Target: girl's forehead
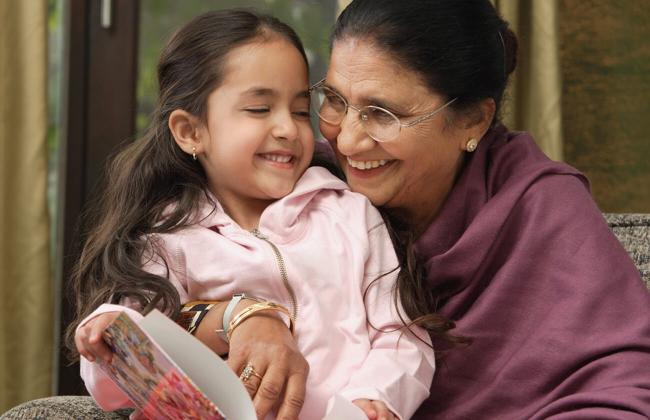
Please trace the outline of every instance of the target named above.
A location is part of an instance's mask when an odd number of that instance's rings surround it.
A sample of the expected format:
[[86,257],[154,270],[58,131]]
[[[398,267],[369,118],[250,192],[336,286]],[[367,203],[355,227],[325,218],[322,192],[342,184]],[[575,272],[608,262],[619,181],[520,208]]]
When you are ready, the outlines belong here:
[[304,59],[298,49],[288,41],[279,38],[265,41],[260,40],[255,42],[251,42],[234,48],[228,53],[224,61],[223,70],[222,84],[265,85],[269,84],[276,85],[288,84],[287,88],[297,84],[307,84],[308,72]]

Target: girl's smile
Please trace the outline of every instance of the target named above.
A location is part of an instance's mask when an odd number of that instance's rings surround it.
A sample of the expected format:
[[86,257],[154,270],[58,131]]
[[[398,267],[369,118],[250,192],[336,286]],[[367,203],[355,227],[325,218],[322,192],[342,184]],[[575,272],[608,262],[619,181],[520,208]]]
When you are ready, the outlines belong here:
[[263,210],[272,202],[289,194],[310,163],[314,146],[314,138],[309,119],[308,73],[305,61],[298,50],[286,40],[273,38],[254,41],[231,50],[226,57],[224,77],[220,84],[208,97],[206,122],[199,125],[197,131],[198,135],[197,156],[207,175],[209,188],[229,215],[243,227],[255,227]]

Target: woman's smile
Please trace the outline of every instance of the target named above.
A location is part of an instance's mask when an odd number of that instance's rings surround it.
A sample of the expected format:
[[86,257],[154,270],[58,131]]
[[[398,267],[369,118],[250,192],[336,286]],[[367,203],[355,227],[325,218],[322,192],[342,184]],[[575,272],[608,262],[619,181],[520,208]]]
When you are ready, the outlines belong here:
[[389,163],[393,160],[380,159],[382,160],[364,160],[366,161],[358,160],[354,160],[347,156],[347,161],[350,166],[356,169],[363,170],[375,169],[383,166]]

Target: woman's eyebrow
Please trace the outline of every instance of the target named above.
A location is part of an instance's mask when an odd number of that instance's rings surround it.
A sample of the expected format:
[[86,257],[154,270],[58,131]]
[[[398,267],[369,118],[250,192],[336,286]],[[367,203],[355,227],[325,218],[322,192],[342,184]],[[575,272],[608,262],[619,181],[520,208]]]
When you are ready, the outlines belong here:
[[[363,97],[364,102],[371,105],[396,111],[402,108],[398,105],[384,99],[379,98],[374,96]],[[325,81],[323,85],[335,92],[345,99],[347,102],[349,99],[333,86],[329,84]]]
[[323,83],[323,87],[324,86],[338,94],[344,98],[346,97],[337,89],[333,86],[328,83],[326,82],[328,81],[324,81]]
[[376,97],[368,97],[367,99],[368,103],[372,104],[374,106],[380,107],[389,110],[397,110],[401,108],[395,104],[387,101],[385,99],[381,99]]

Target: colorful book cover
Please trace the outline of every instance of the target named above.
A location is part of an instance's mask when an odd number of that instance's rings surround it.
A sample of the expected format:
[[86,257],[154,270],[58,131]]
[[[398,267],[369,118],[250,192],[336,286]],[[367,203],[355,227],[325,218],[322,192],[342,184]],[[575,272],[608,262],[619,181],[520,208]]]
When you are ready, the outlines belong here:
[[114,354],[110,363],[103,364],[102,368],[111,378],[129,397],[145,417],[153,419],[199,419],[219,420],[227,418],[198,388],[192,381],[172,360],[159,345],[124,312],[105,330],[104,338]]

